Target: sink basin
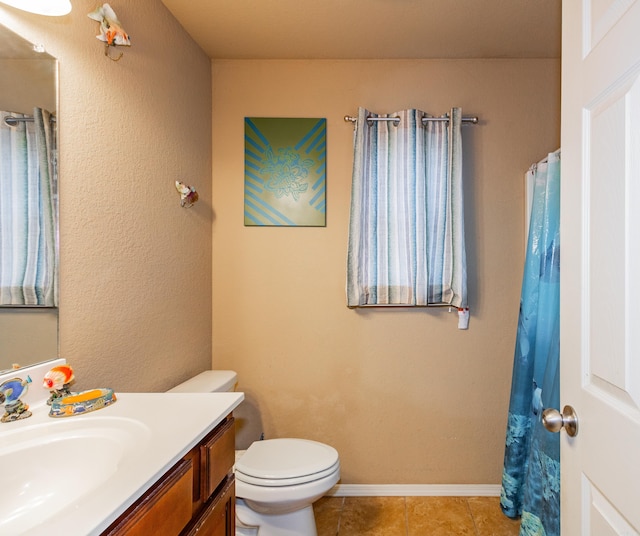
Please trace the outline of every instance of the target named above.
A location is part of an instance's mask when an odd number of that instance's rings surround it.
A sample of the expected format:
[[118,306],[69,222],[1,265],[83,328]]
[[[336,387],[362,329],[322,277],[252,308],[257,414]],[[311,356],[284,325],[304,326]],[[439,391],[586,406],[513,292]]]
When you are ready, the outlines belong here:
[[0,501],[0,536],[48,536],[59,533],[71,536],[99,536],[212,429],[244,399],[241,393],[118,393],[118,402],[97,411],[61,418],[51,418],[43,399],[39,402],[31,402],[32,417],[6,424],[0,424],[0,480],[3,492]]
[[58,420],[23,426],[14,430],[7,424],[0,429],[0,462],[3,493],[0,502],[0,534],[23,534],[84,496],[90,494],[105,484],[116,474],[121,463],[134,452],[138,457],[150,443],[151,433],[148,427],[140,421],[124,417],[92,417],[87,415],[62,421]]

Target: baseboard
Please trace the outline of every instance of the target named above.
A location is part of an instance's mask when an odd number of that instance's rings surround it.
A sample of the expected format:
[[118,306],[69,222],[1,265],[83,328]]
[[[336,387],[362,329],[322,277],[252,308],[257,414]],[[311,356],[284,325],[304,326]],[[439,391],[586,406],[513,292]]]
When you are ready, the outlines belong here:
[[501,485],[497,484],[493,484],[429,485],[414,484],[382,485],[337,484],[325,495],[338,497],[359,496],[500,496],[501,490]]

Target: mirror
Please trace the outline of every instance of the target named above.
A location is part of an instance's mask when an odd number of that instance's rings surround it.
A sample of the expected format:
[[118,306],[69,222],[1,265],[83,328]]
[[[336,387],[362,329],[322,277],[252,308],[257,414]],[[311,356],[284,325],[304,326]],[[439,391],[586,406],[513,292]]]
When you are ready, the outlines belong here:
[[[0,109],[3,123],[7,112],[11,112],[22,118],[26,116],[33,117],[35,107],[49,111],[55,120],[49,122],[55,138],[57,107],[57,60],[45,52],[41,52],[31,43],[0,24]],[[58,312],[57,298],[47,306],[0,305],[0,372],[12,368],[16,365],[23,367],[58,357]],[[57,241],[58,233],[56,148],[54,143],[50,152],[52,158],[48,159],[51,179],[51,213],[54,261],[52,272],[57,281]],[[4,146],[0,143],[0,163],[4,166],[8,160]],[[13,231],[9,234],[3,226],[2,232],[14,238],[18,233]],[[5,249],[1,260],[4,264],[9,259]],[[34,120],[26,118],[29,123]]]

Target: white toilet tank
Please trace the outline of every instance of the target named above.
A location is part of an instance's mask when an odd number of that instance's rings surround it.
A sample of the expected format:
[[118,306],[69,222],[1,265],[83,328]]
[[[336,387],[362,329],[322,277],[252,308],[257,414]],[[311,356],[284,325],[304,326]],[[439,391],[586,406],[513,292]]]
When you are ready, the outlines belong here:
[[237,384],[237,372],[229,370],[209,370],[203,372],[176,386],[167,392],[197,393],[218,392],[234,392]]

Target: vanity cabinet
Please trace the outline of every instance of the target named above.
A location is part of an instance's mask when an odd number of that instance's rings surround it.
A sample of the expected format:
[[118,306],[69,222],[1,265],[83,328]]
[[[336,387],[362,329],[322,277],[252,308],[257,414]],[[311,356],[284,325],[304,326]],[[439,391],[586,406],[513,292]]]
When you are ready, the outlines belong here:
[[179,461],[105,531],[101,536],[235,536],[235,484],[233,472],[235,452],[234,418],[230,415]]

